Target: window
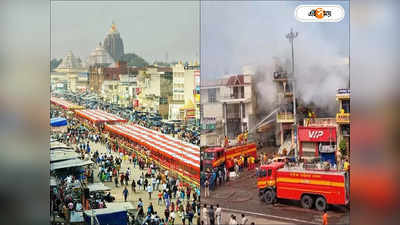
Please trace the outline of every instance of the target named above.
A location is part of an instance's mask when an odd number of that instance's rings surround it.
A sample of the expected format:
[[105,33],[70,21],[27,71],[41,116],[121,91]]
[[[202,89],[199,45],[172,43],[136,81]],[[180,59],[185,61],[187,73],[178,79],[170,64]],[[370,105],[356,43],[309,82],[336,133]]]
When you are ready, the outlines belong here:
[[267,176],[267,171],[265,169],[261,169],[263,170],[260,170],[259,175],[259,177],[263,177]]
[[245,107],[246,107],[243,103],[242,105],[242,118],[245,118]]
[[216,102],[216,89],[214,88],[210,89],[207,90],[208,94],[208,101],[209,103],[213,103]]
[[350,113],[350,100],[343,100],[342,103],[342,109],[343,109],[345,113]]

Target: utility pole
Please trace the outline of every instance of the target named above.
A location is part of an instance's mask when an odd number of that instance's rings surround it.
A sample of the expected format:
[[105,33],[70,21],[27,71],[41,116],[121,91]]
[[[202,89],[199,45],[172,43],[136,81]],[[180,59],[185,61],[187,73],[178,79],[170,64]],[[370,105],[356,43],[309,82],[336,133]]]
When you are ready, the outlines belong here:
[[291,77],[293,89],[292,91],[293,93],[293,109],[294,125],[293,130],[294,128],[295,140],[294,139],[295,144],[295,153],[296,159],[298,154],[297,141],[297,127],[296,108],[296,90],[295,86],[294,67],[294,39],[298,36],[298,32],[293,32],[293,28],[291,28],[290,33],[287,34],[286,37],[289,41],[291,45],[292,57],[292,72]]

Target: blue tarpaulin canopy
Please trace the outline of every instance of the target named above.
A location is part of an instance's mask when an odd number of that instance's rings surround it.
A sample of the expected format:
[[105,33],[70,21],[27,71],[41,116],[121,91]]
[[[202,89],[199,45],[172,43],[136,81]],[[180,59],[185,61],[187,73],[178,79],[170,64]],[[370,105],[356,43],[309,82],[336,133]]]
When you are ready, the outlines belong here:
[[50,120],[50,124],[52,127],[56,127],[65,126],[67,125],[67,120],[65,118],[57,117],[58,118],[53,118]]

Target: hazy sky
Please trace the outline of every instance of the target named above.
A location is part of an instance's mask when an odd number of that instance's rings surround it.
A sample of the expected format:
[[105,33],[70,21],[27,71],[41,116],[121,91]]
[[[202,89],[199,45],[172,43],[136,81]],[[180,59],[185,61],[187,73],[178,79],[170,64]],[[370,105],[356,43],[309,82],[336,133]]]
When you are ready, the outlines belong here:
[[298,22],[294,16],[295,8],[300,4],[321,4],[321,2],[269,1],[237,2],[219,2],[203,1],[201,5],[201,47],[202,81],[212,79],[225,74],[234,74],[242,72],[242,67],[247,65],[254,66],[262,65],[267,66],[271,65],[273,57],[291,57],[289,41],[284,37],[292,28],[300,34],[295,40],[295,62],[310,65],[314,63],[323,66],[339,61],[343,58],[348,56],[349,46],[349,27],[348,2],[340,1],[333,2],[323,1],[323,5],[340,4],[345,10],[346,16],[340,23],[306,23]]
[[115,21],[118,29],[123,40],[126,53],[133,52],[141,56],[151,63],[154,60],[165,60],[167,51],[169,61],[178,60],[198,60],[200,52],[199,47],[200,36],[199,31],[200,27],[199,22],[199,1],[179,1],[175,2],[171,1],[150,1],[146,2],[134,1],[107,2],[103,1],[71,2],[61,1],[51,2],[51,58],[63,58],[70,49],[74,54],[85,60],[88,56],[95,48],[98,43],[103,41],[111,26],[112,21]]

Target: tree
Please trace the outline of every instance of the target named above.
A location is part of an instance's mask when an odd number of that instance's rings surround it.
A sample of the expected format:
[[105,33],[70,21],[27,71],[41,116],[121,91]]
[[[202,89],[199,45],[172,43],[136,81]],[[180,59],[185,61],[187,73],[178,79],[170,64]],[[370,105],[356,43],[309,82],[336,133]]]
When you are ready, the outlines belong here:
[[139,56],[134,53],[127,53],[122,56],[120,60],[123,61],[127,62],[128,66],[132,66],[141,67],[148,66],[149,64],[149,63]]
[[58,67],[62,60],[63,59],[55,59],[55,58],[51,60],[50,65],[50,70],[53,71],[54,71],[54,69]]
[[339,144],[339,149],[342,156],[343,157],[347,155],[347,150],[346,141],[343,139],[342,139]]

